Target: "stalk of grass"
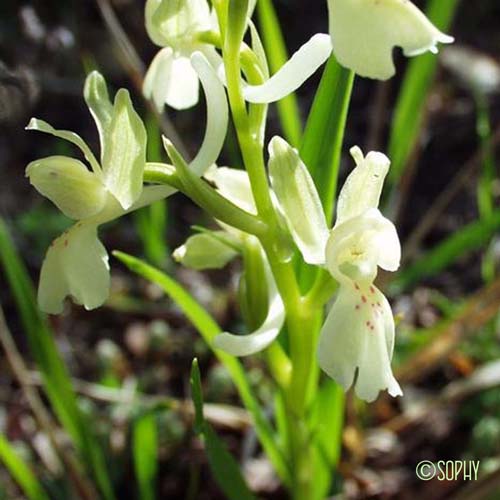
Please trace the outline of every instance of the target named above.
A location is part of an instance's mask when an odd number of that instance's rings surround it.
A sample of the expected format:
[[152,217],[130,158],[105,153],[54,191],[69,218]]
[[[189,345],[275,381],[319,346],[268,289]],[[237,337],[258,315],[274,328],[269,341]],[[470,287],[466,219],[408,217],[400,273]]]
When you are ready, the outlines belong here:
[[158,441],[156,417],[154,413],[150,412],[140,416],[135,421],[133,425],[132,436],[132,445],[135,474],[137,479],[138,489],[138,497],[142,500],[153,500],[156,498],[155,487],[158,469]]
[[18,382],[38,424],[40,429],[47,437],[52,448],[61,459],[68,471],[71,480],[80,497],[85,500],[93,500],[95,497],[95,491],[87,479],[82,473],[81,466],[76,460],[73,454],[73,451],[59,445],[55,435],[55,426],[52,417],[47,410],[36,389],[31,386],[29,374],[23,359],[16,346],[14,340],[6,322],[2,308],[0,306],[0,342],[5,352],[10,367]]
[[248,488],[242,475],[238,465],[222,441],[217,435],[212,427],[205,419],[203,412],[203,400],[200,374],[197,359],[193,359],[190,381],[193,402],[195,410],[195,417],[194,428],[195,432],[201,436],[204,442],[208,461],[214,478],[228,500],[255,500],[255,498]]
[[489,218],[470,223],[427,252],[411,265],[407,266],[404,270],[399,273],[389,287],[390,294],[400,293],[421,280],[435,275],[461,258],[475,250],[481,249],[489,242],[491,238],[500,228],[500,210],[496,209]]
[[100,445],[93,432],[93,428],[88,418],[80,409],[68,372],[55,344],[53,332],[49,328],[46,318],[37,307],[35,295],[32,284],[24,265],[17,253],[4,221],[0,218],[0,261],[15,299],[20,318],[25,331],[31,352],[41,372],[45,390],[53,408],[59,420],[70,436],[84,463],[91,470],[102,496],[106,500],[111,500],[115,498],[104,455]]
[[0,433],[0,461],[6,468],[29,500],[50,500],[49,497],[38,480],[36,476],[30,467],[21,457],[14,448],[4,436]]
[[[168,226],[167,200],[161,200],[153,204],[139,210],[134,213],[134,220],[137,232],[140,238],[146,259],[151,262],[160,267],[164,267],[168,261],[169,251],[166,241],[166,234]],[[156,117],[151,114],[149,114],[146,120],[146,127],[148,135],[147,156],[148,160],[154,162],[162,162],[162,155],[161,132]]]

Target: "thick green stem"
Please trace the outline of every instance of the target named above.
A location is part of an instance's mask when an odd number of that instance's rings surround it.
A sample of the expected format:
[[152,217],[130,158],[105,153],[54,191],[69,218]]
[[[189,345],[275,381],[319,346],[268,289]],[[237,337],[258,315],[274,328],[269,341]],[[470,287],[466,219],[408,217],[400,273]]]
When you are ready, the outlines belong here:
[[[281,228],[271,198],[267,175],[265,167],[263,146],[256,131],[259,127],[251,120],[243,96],[241,82],[241,52],[243,34],[240,29],[239,38],[230,28],[226,34],[223,53],[225,65],[229,102],[244,163],[250,179],[251,186],[259,217],[267,226],[267,231],[259,237],[267,256],[279,291],[285,305],[290,348],[291,374],[279,370],[274,374],[281,386],[285,385],[286,419],[290,441],[290,462],[293,469],[292,497],[298,500],[309,500],[312,496],[313,477],[312,468],[312,446],[306,425],[307,397],[313,376],[315,337],[312,326],[315,310],[310,304],[306,305],[304,300],[301,296],[293,263],[281,261],[279,252]],[[276,352],[270,351],[270,361],[277,361]],[[232,15],[230,3],[229,10],[229,19]],[[271,369],[280,365],[276,364]]]

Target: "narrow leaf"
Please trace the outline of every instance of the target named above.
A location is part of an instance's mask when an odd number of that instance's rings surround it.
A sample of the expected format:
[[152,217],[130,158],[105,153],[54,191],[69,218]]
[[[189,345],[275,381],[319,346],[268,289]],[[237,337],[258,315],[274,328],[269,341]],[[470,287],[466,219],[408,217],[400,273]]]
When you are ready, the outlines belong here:
[[45,492],[31,469],[23,460],[3,435],[0,433],[0,460],[20,487],[29,500],[49,500],[48,496]]
[[482,248],[488,244],[491,238],[500,228],[500,210],[496,210],[488,219],[483,219],[472,223],[464,227],[459,231],[453,234],[425,254],[414,263],[403,270],[395,279],[391,284],[389,289],[392,294],[398,293],[424,278],[433,276],[455,262],[460,258],[475,250]]
[[132,434],[132,445],[135,473],[137,480],[140,500],[153,500],[157,497],[155,493],[158,464],[158,440],[156,419],[154,413],[148,413],[140,417],[134,422]]
[[193,401],[195,408],[195,430],[202,435],[206,446],[206,451],[209,464],[214,478],[228,500],[251,500],[255,499],[245,482],[238,465],[231,454],[228,451],[225,445],[212,428],[204,419],[203,414],[203,400],[201,384],[201,378],[197,360],[194,358],[191,371],[191,388]]

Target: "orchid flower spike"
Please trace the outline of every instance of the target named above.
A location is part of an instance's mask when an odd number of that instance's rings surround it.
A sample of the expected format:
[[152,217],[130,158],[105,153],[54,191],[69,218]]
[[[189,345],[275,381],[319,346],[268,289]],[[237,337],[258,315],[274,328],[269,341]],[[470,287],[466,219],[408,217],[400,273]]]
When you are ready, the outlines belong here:
[[214,19],[211,15],[207,0],[147,0],[145,8],[146,28],[149,36],[154,43],[162,48],[154,58],[148,70],[144,81],[143,92],[145,97],[152,100],[157,109],[161,112],[165,104],[179,110],[189,108],[197,104],[199,99],[199,80],[198,75],[190,63],[191,56],[196,52],[202,52],[209,61],[216,67],[222,66],[222,62],[214,47],[199,40],[198,35],[203,32],[211,29]]
[[334,53],[339,63],[364,77],[382,80],[390,79],[395,73],[392,53],[395,46],[402,47],[404,55],[409,57],[419,55],[428,51],[437,53],[437,43],[452,43],[454,39],[440,32],[410,0],[328,0],[330,34],[332,39]]
[[401,395],[401,389],[392,374],[390,365],[394,346],[395,326],[390,306],[386,298],[373,284],[379,267],[394,272],[399,266],[401,250],[395,226],[379,212],[378,206],[384,180],[389,168],[389,160],[381,153],[369,153],[365,159],[360,149],[355,147],[351,151],[357,165],[344,184],[338,199],[336,224],[332,231],[328,230],[320,199],[308,170],[295,150],[279,137],[271,139],[269,147],[270,156],[269,168],[273,189],[297,247],[307,263],[325,266],[340,285],[337,297],[322,328],[318,350],[319,363],[322,369],[347,390],[353,385],[356,374],[355,390],[359,397],[368,401],[375,400],[380,390],[388,389],[392,396]]

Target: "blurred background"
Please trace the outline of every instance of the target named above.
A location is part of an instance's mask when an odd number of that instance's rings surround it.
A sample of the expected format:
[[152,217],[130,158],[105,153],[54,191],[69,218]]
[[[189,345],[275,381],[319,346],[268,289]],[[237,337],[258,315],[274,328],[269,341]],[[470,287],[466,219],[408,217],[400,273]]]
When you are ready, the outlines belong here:
[[[500,182],[497,165],[500,136],[500,5],[498,0],[448,1],[431,2],[436,23],[456,38],[456,44],[441,51],[438,59],[425,55],[409,63],[397,53],[398,76],[384,84],[356,78],[344,145],[341,178],[353,167],[347,152],[352,145],[387,153],[394,162],[384,199],[386,214],[397,223],[404,246],[404,264],[398,275],[381,277],[397,315],[398,329],[394,367],[406,396],[395,401],[382,397],[371,406],[347,397],[344,446],[337,485],[351,499],[378,498],[391,499],[500,498]],[[51,203],[37,194],[23,174],[27,163],[43,156],[74,153],[68,145],[49,136],[23,130],[31,116],[42,118],[57,128],[76,131],[98,152],[98,136],[81,94],[86,73],[95,68],[104,74],[112,91],[126,86],[149,130],[149,160],[164,160],[159,134],[167,133],[190,158],[195,154],[204,134],[204,105],[188,111],[157,116],[140,95],[142,75],[157,49],[145,35],[142,0],[4,1],[0,4],[0,192],[1,236],[0,298],[8,326],[20,352],[25,385],[37,389],[42,379],[27,329],[37,323],[22,301],[26,288],[14,293],[11,271],[18,264],[25,267],[34,285],[48,244],[71,223]],[[63,315],[51,318],[48,324],[71,375],[82,407],[90,415],[101,440],[119,499],[137,498],[133,449],[141,444],[140,408],[157,406],[158,498],[222,499],[210,476],[203,450],[191,428],[188,381],[192,357],[199,357],[209,419],[244,466],[246,478],[261,498],[280,499],[284,494],[257,444],[248,415],[242,410],[229,377],[175,305],[158,288],[134,276],[112,257],[112,294],[105,307],[89,313],[68,303]],[[237,303],[239,262],[220,272],[200,273],[173,265],[170,253],[191,234],[191,225],[214,225],[193,204],[179,195],[109,225],[100,233],[106,248],[129,252],[176,276],[225,328],[243,329]],[[26,394],[6,357],[5,342],[0,352],[0,434],[6,437],[32,466],[54,498],[71,498],[48,437],[35,421]],[[289,54],[315,33],[327,31],[326,2],[274,0]],[[480,460],[482,480],[470,483],[418,481],[414,466],[422,460]],[[271,412],[273,386],[258,357],[244,360],[248,375]],[[320,78],[320,73],[299,90],[296,102],[304,125]],[[0,464],[0,499],[24,498],[4,468]],[[231,166],[241,165],[233,132],[229,134],[223,160]],[[281,133],[279,109],[271,106],[268,134]]]

